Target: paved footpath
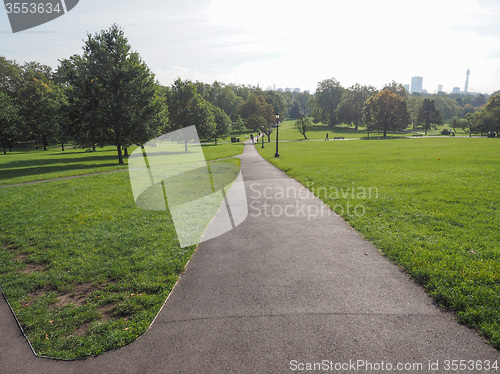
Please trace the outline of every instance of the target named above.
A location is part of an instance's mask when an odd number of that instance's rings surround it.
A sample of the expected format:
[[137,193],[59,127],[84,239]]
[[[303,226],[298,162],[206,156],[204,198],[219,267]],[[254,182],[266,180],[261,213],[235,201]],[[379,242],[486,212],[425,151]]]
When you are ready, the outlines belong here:
[[[367,372],[362,365],[381,373],[391,365],[394,372],[443,373],[455,372],[445,368],[445,360],[500,360],[500,352],[485,343],[477,333],[457,323],[453,315],[441,311],[421,289],[335,214],[329,214],[321,201],[306,193],[302,186],[262,159],[252,145],[246,145],[241,160],[249,206],[249,215],[245,222],[226,234],[201,244],[150,331],[129,346],[88,360],[65,362],[37,358],[33,356],[4,301],[0,299],[0,373],[280,373],[299,372],[302,364],[324,363],[316,372]],[[397,370],[397,363],[423,365],[412,372],[409,367]],[[305,211],[324,212],[309,219],[303,215]],[[429,361],[434,365],[438,362],[440,370],[429,370]]]

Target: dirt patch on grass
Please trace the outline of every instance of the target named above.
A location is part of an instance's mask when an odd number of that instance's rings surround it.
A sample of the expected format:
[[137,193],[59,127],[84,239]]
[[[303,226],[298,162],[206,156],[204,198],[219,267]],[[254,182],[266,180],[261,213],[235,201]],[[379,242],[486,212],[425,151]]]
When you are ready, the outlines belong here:
[[2,248],[8,250],[15,250],[19,248],[14,242],[2,242]]
[[36,271],[42,271],[46,270],[47,266],[45,265],[38,265],[30,263],[28,263],[27,262],[26,267],[19,271],[24,274],[28,274],[32,273]]
[[99,307],[98,310],[100,312],[102,321],[108,321],[112,319],[113,317],[112,311],[116,304],[116,303],[112,302],[114,303],[109,303]]
[[84,305],[88,297],[90,297],[92,293],[98,289],[93,283],[89,282],[87,283],[81,284],[74,287],[69,291],[61,294],[57,296],[57,302],[54,304],[52,304],[52,307],[57,308],[67,305],[72,304],[76,307]]
[[84,323],[84,324],[80,326],[80,327],[75,330],[74,330],[72,334],[75,335],[82,337],[86,335],[88,333],[90,326],[90,324],[88,323]]

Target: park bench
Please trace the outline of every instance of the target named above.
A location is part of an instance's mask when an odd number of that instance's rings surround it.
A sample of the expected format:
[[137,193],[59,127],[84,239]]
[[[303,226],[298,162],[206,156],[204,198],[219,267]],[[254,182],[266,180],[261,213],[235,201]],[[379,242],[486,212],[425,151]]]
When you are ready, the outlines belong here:
[[344,137],[334,137],[334,140],[344,140]]
[[424,135],[420,134],[416,134],[412,135],[412,138],[422,137]]

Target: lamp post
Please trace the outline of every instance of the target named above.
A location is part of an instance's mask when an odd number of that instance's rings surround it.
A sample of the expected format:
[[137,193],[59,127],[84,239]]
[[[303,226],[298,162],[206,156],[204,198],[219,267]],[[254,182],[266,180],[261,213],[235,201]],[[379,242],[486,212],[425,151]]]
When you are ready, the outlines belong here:
[[264,131],[265,127],[263,125],[262,130],[262,134],[261,132],[262,136],[262,148],[264,148],[264,135],[265,135]]
[[275,157],[279,157],[278,145],[279,133],[279,113],[276,113],[275,118],[276,116],[276,128],[277,132],[276,139],[276,150]]

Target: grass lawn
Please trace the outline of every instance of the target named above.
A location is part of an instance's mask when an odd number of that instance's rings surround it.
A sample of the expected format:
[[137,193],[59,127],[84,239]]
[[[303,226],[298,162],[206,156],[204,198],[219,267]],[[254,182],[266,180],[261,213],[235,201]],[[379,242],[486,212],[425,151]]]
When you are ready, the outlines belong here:
[[[96,152],[87,152],[81,149],[68,149],[63,152],[58,148],[45,151],[41,150],[26,150],[10,152],[6,155],[0,154],[0,186],[5,185],[21,183],[79,175],[116,170],[127,170],[128,158],[124,157],[124,165],[118,165],[117,151],[115,147],[105,147],[97,148]],[[209,144],[202,147],[206,160],[212,160],[241,154],[243,150],[243,144],[220,144],[216,146]],[[136,147],[129,147],[129,154],[133,152]]]
[[[365,128],[361,127],[356,131],[353,127],[349,127],[345,125],[340,125],[333,128],[323,124],[315,124],[311,130],[306,132],[307,140],[321,140],[325,139],[327,132],[329,135],[329,139],[334,139],[335,137],[354,138],[364,138],[368,136]],[[288,140],[304,140],[304,136],[299,133],[294,127],[296,120],[287,120],[280,123],[279,134],[279,141]],[[386,136],[390,138],[395,137],[402,137],[409,136],[412,134],[407,132],[397,133],[388,132]],[[376,137],[383,136],[383,133],[378,134],[377,132],[370,132],[370,137]],[[276,140],[276,129],[273,129],[271,136],[271,141]]]
[[[196,246],[180,248],[171,217],[167,211],[149,211],[136,208],[127,171],[85,177],[11,187],[0,188],[0,283],[36,352],[40,355],[61,358],[73,358],[94,355],[128,344],[145,332],[163,304]],[[0,156],[0,183],[4,185],[64,176],[119,169],[114,150],[108,148],[92,153],[76,150],[23,151]],[[241,153],[243,144],[225,144],[217,146],[207,146],[202,149],[208,159],[218,159]],[[239,159],[224,159],[218,163],[239,163]]]
[[344,218],[352,226],[422,285],[439,305],[455,312],[460,322],[476,329],[496,347],[500,348],[500,139],[447,138],[328,142],[304,142],[280,143],[280,159],[274,159],[275,147],[257,148],[264,157],[306,186]]

